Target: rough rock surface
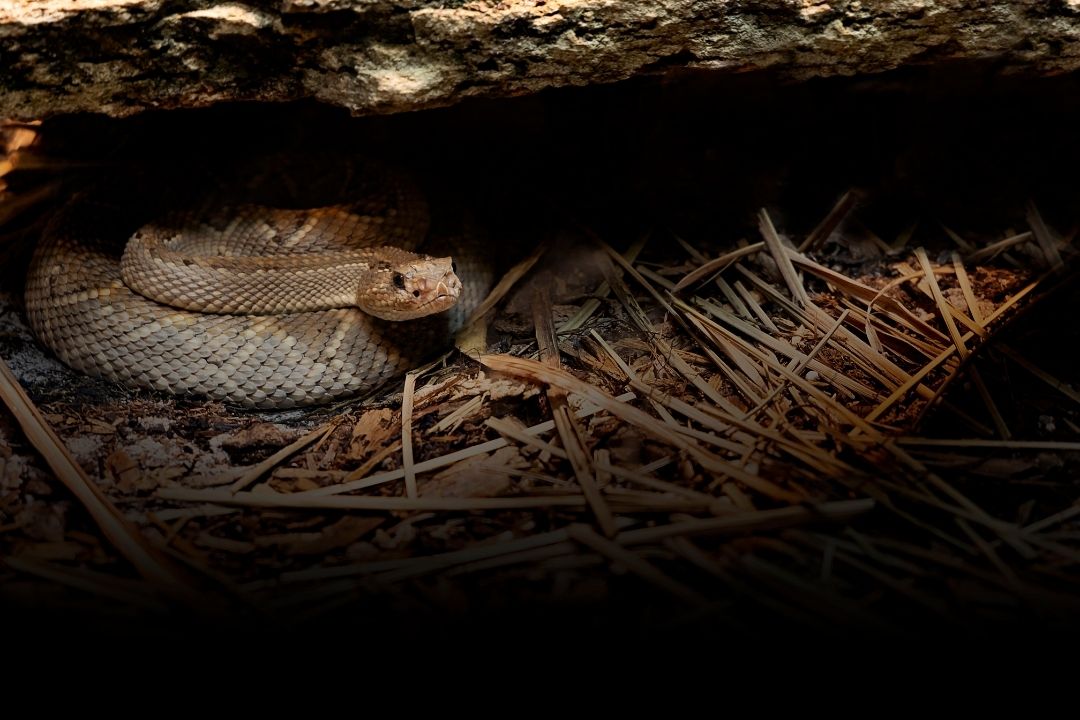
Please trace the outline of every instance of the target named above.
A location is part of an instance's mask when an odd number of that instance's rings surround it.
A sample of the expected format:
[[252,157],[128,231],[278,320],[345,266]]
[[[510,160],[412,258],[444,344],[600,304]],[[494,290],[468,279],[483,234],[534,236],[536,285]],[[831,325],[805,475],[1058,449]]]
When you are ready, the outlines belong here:
[[198,107],[225,100],[277,101],[313,98],[363,114],[401,111],[450,104],[466,97],[519,95],[552,87],[612,81],[680,68],[735,72],[772,68],[797,78],[876,72],[907,65],[974,59],[999,61],[1004,68],[1052,75],[1080,66],[1080,0],[501,0],[251,0],[247,3],[212,0],[0,0],[0,117],[30,119],[53,113],[91,111],[120,116],[148,108]]

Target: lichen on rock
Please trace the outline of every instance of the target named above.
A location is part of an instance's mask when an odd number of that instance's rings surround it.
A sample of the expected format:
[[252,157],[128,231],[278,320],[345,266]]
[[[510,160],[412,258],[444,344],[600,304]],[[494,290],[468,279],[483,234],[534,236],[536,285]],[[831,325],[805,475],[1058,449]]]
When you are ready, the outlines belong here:
[[20,0],[0,3],[0,117],[27,119],[76,110],[123,116],[148,108],[202,107],[221,101],[284,101],[313,98],[361,114],[397,112],[451,104],[463,98],[523,95],[553,87],[618,81],[640,75],[693,69],[724,73],[767,69],[795,78],[880,72],[906,65],[993,58],[1004,68],[1045,75],[1067,72],[1080,65],[1080,3],[1031,3],[1024,0],[884,0],[878,1],[765,0],[753,3],[710,0],[519,0],[456,2],[429,0],[289,0],[253,2],[202,0],[178,6],[161,0]]

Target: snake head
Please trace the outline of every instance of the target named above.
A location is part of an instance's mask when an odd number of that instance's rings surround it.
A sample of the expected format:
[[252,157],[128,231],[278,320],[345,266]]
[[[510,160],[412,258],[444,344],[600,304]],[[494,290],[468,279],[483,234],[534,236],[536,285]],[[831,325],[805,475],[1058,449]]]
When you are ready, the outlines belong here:
[[439,258],[410,254],[411,258],[383,264],[377,270],[375,279],[369,283],[362,283],[357,293],[357,307],[371,315],[385,320],[398,321],[415,319],[447,310],[456,303],[461,292],[462,284],[455,271],[454,263],[451,257]]

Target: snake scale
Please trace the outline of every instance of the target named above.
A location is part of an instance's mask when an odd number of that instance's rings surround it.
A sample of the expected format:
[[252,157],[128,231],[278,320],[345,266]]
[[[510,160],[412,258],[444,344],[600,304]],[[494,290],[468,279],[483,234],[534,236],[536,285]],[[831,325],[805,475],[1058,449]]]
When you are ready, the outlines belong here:
[[[321,254],[355,254],[358,249],[392,245],[409,251],[425,241],[429,227],[427,203],[418,189],[397,172],[382,172],[365,194],[344,204],[304,209],[273,208],[252,204],[194,206],[147,219],[137,202],[118,203],[113,196],[90,191],[74,196],[50,221],[36,249],[28,273],[25,299],[29,321],[38,338],[74,369],[132,386],[212,399],[253,409],[280,409],[319,404],[364,394],[442,351],[491,286],[495,270],[475,235],[466,232],[428,242],[422,249],[430,254],[452,256],[461,282],[456,303],[448,310],[415,320],[386,320],[335,299],[302,297],[298,304],[281,300],[291,281],[271,281],[269,303],[228,307],[215,296],[244,293],[234,261],[252,277],[264,274],[262,255],[269,254],[280,265],[303,268]],[[124,281],[128,262],[124,249],[132,236],[155,238],[175,262],[167,268],[177,277],[142,281],[167,285],[159,299],[143,296]],[[211,258],[211,281],[188,279],[183,253],[195,246]],[[403,290],[408,279],[378,248],[373,254],[390,283]],[[309,285],[307,295],[370,293],[367,284],[351,291]],[[329,278],[336,265],[309,268],[311,279]],[[196,295],[198,289],[204,299],[186,309],[176,296]]]

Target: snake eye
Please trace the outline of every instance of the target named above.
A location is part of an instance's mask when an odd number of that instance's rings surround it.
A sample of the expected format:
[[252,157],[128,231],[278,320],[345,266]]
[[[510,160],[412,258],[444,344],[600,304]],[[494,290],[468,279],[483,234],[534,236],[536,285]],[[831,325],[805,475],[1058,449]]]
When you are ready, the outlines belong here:
[[400,289],[405,290],[405,281],[404,277],[402,273],[394,273],[393,278],[393,282],[394,286]]

